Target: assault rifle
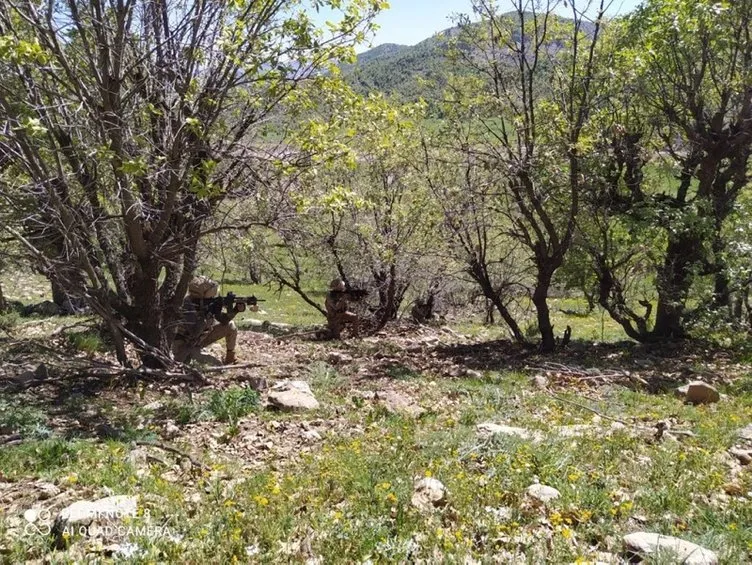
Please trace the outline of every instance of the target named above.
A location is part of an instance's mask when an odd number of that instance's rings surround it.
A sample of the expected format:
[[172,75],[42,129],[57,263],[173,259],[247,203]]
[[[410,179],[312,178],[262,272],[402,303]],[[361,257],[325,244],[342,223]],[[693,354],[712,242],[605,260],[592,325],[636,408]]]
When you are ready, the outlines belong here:
[[369,294],[369,291],[365,289],[350,288],[343,291],[331,290],[329,292],[333,298],[338,299],[344,296],[345,297],[352,300],[359,300],[363,298]]
[[228,311],[232,310],[236,305],[240,306],[238,309],[239,313],[245,311],[247,305],[255,306],[260,302],[264,302],[265,300],[253,296],[241,297],[237,296],[232,292],[228,292],[226,296],[218,296],[213,298],[201,300],[205,305],[207,311],[216,317],[222,312],[222,309],[226,307]]

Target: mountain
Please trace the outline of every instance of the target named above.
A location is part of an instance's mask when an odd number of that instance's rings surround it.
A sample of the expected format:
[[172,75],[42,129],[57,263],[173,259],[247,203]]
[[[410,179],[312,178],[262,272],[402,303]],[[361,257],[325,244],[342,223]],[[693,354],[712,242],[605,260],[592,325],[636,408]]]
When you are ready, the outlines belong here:
[[364,93],[377,90],[406,101],[414,101],[436,89],[420,83],[422,78],[443,85],[448,72],[448,62],[446,56],[447,46],[450,29],[426,39],[415,45],[409,46],[394,44],[382,44],[358,55],[356,64],[343,67],[343,72],[348,81],[357,90]]
[[[446,58],[450,39],[458,34],[460,28],[454,27],[442,31],[412,46],[401,45],[391,43],[379,45],[358,55],[355,65],[343,66],[343,74],[351,85],[358,91],[363,93],[379,91],[407,102],[416,100],[421,97],[429,101],[439,99],[449,73],[462,71]],[[546,48],[555,52],[562,48],[563,43],[553,39]],[[582,21],[583,30],[588,36],[594,32],[594,25],[590,22]],[[516,22],[517,15],[511,12],[502,16]],[[571,24],[571,20],[557,16],[558,22]],[[519,40],[519,35],[515,33],[515,40]]]

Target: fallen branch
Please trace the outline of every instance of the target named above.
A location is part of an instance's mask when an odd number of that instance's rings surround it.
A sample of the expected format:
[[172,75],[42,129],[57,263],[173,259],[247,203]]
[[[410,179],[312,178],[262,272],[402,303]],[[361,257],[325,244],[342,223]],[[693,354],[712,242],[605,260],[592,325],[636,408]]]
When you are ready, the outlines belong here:
[[187,459],[196,467],[206,471],[210,471],[210,469],[207,465],[196,459],[191,455],[173,446],[172,446],[158,442],[147,441],[143,440],[137,440],[132,443],[141,446],[145,446],[154,447]]
[[230,370],[246,368],[252,368],[264,367],[267,365],[256,363],[250,363],[233,364],[229,365],[225,365],[203,368],[202,372],[208,373],[215,372],[220,372],[226,370]]
[[616,422],[639,431],[643,431],[654,432],[656,439],[660,439],[665,431],[670,434],[681,435],[687,437],[694,437],[694,433],[688,430],[670,429],[666,427],[664,422],[659,422],[653,427],[649,427],[631,423],[604,414],[586,405],[569,400],[552,393],[543,391],[548,396],[560,402],[575,406],[590,412],[600,417],[611,421]]

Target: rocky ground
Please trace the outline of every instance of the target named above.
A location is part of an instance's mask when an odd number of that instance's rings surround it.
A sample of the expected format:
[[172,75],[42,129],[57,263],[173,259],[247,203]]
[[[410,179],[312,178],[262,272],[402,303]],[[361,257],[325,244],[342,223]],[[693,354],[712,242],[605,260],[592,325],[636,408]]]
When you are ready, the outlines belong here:
[[[752,559],[752,444],[749,366],[733,351],[687,346],[663,347],[575,342],[554,356],[543,357],[505,341],[482,341],[448,328],[399,324],[375,336],[341,342],[316,342],[304,336],[275,336],[259,331],[241,332],[241,367],[205,372],[206,382],[119,374],[111,369],[111,356],[77,335],[92,331],[91,321],[50,319],[23,327],[20,333],[0,340],[3,361],[0,370],[0,559],[61,562],[87,560],[265,562],[583,562],[740,563]],[[214,345],[206,353],[221,359],[221,345]]]

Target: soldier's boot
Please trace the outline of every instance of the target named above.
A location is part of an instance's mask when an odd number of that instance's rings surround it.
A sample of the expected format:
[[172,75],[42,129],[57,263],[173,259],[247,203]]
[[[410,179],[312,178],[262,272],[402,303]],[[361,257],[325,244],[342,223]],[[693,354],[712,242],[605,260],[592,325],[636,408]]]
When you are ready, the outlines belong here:
[[235,351],[233,350],[227,350],[224,362],[225,365],[232,365],[237,363],[237,359],[235,355]]

